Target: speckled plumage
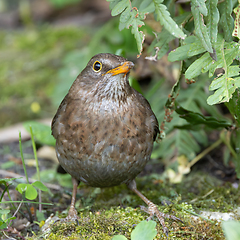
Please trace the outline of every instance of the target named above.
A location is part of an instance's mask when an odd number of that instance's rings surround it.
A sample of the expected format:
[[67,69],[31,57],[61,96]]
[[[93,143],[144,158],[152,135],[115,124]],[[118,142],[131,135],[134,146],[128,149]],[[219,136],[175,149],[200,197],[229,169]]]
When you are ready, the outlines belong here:
[[155,204],[150,201],[137,190],[136,184],[134,179],[143,169],[150,158],[154,142],[159,131],[158,122],[147,100],[130,86],[128,80],[128,73],[134,64],[122,57],[111,54],[98,54],[91,59],[84,70],[78,76],[60,105],[52,122],[52,133],[56,140],[56,151],[58,159],[62,167],[72,176],[73,182],[73,189],[71,205],[66,220],[73,220],[78,218],[75,206],[75,202],[78,183],[81,181],[93,187],[110,187],[124,183],[144,201],[148,206],[148,208],[143,208],[151,217],[155,214],[163,227],[165,233],[167,234],[168,230],[164,222],[165,217],[180,221],[180,219],[160,212]]
[[[149,104],[145,98],[131,87],[128,82],[128,76],[124,73],[113,76],[105,73],[127,61],[123,57],[107,54],[98,54],[91,59],[87,66],[77,78],[62,102],[53,120],[52,127],[52,131],[53,135],[56,139],[56,148],[57,156],[62,167],[72,176],[76,179],[94,187],[108,187],[128,182],[135,178],[142,170],[150,158],[154,141],[158,132],[158,123],[154,114],[151,109]],[[102,62],[103,66],[101,71],[97,73],[91,68],[96,60]]]

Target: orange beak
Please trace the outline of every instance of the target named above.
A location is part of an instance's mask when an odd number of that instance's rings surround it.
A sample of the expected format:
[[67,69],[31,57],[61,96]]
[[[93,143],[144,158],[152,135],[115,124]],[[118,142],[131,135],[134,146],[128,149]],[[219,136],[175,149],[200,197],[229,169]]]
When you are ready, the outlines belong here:
[[125,73],[125,75],[127,74],[134,65],[132,62],[128,61],[125,62],[121,65],[113,69],[110,70],[105,74],[112,73],[112,76],[119,75],[117,74]]

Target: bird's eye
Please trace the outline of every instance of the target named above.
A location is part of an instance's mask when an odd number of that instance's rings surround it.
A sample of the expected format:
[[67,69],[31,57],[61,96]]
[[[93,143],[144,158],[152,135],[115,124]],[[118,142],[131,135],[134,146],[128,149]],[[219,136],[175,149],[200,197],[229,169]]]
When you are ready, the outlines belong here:
[[93,69],[96,73],[97,72],[101,71],[102,67],[102,66],[101,62],[97,61],[95,61],[93,65]]

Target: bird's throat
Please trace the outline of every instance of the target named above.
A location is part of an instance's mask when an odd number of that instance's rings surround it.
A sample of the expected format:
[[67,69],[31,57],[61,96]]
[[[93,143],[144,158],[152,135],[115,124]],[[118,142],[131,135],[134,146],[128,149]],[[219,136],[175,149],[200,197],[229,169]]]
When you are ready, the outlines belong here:
[[98,100],[102,100],[104,101],[108,100],[114,102],[119,103],[119,105],[127,101],[127,99],[131,92],[131,88],[128,81],[127,76],[122,74],[117,75],[113,76],[112,76],[105,81],[99,84],[97,91],[97,96]]

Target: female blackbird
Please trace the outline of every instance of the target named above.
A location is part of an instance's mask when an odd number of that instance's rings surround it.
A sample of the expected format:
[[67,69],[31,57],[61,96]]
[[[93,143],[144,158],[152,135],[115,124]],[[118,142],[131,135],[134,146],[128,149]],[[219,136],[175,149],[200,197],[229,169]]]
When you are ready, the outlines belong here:
[[129,71],[135,65],[121,56],[106,53],[98,54],[91,58],[86,67],[78,76],[72,85],[68,93],[62,101],[52,122],[52,134],[56,140],[56,153],[61,166],[72,176],[73,182],[73,191],[71,204],[67,219],[77,219],[77,212],[75,208],[75,201],[78,183],[81,181],[93,187],[109,187],[118,185],[124,183],[142,199],[148,206],[148,208],[142,208],[152,216],[155,214],[163,227],[164,232],[167,234],[168,230],[164,222],[165,217],[171,218],[175,220],[180,220],[177,217],[161,213],[156,206],[137,190],[134,178],[141,172],[150,158],[154,142],[159,131],[158,122],[147,100],[139,93],[130,86],[128,80]]

